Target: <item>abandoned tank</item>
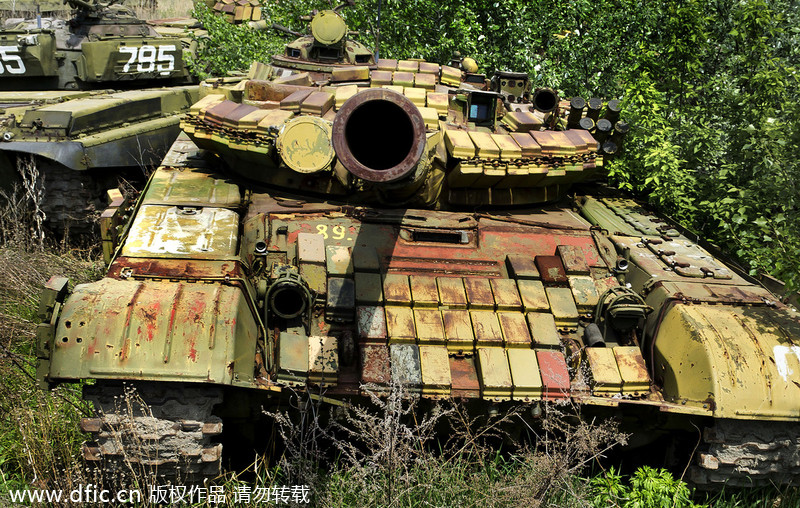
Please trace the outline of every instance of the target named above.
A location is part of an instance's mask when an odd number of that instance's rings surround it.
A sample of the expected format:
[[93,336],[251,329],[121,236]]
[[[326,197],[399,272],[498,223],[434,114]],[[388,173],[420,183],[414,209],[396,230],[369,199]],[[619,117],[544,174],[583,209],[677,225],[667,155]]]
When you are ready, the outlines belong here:
[[129,180],[142,179],[142,171],[159,163],[180,131],[178,115],[186,111],[198,98],[196,85],[189,86],[194,80],[183,62],[184,47],[180,37],[162,37],[156,29],[136,16],[132,10],[115,2],[68,0],[74,14],[69,20],[55,18],[7,19],[0,34],[0,175],[5,193],[13,193],[13,186],[38,189],[28,195],[39,195],[37,206],[50,228],[58,230],[68,226],[83,230],[92,222],[92,215],[106,207],[105,190],[118,185],[117,179],[121,176]]
[[[561,98],[551,89],[533,87],[525,74],[503,72],[486,81],[455,67],[422,61],[382,59],[374,65],[337,68],[306,86],[268,80],[246,80],[237,103],[223,89],[202,98],[182,121],[184,131],[148,183],[126,223],[121,202],[105,211],[104,245],[110,266],[104,279],[69,289],[66,279],[52,278],[43,294],[37,335],[38,377],[44,385],[91,380],[84,393],[99,412],[81,423],[93,438],[84,446],[84,457],[110,472],[134,465],[148,466],[164,477],[194,480],[215,476],[222,468],[222,424],[249,418],[284,402],[290,393],[309,393],[324,405],[364,401],[366,393],[401,387],[409,397],[465,400],[489,412],[525,405],[531,418],[555,403],[581,408],[581,414],[619,418],[646,438],[702,429],[689,476],[696,485],[797,484],[800,405],[800,321],[796,311],[673,225],[630,199],[601,187],[605,160],[619,150],[628,127],[619,117],[619,102]],[[114,401],[126,382],[150,407],[130,424]]]

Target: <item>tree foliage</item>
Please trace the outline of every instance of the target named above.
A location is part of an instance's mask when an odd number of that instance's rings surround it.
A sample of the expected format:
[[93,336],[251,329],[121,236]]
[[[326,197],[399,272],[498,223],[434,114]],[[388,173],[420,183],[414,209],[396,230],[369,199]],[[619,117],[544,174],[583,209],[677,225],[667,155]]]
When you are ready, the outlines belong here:
[[245,25],[235,25],[228,22],[223,17],[215,15],[203,2],[195,2],[193,13],[209,34],[193,35],[195,51],[185,57],[187,64],[192,72],[203,79],[213,76],[222,76],[232,71],[242,71],[247,69],[253,61],[268,61],[268,55],[281,51],[281,41],[272,33],[254,30]]
[[[565,96],[624,97],[624,117],[634,126],[621,155],[608,166],[613,183],[646,199],[707,240],[717,243],[740,260],[752,273],[767,272],[785,280],[794,290],[800,288],[800,165],[800,92],[796,67],[800,50],[800,9],[791,0],[560,0],[553,2],[470,0],[361,0],[352,8],[343,10],[343,15],[362,42],[374,47],[378,41],[381,58],[419,58],[447,63],[455,50],[474,58],[488,74],[495,69],[527,71],[537,86],[555,87]],[[276,0],[264,4],[269,22],[277,22],[303,32],[307,27],[298,17],[315,9],[331,8],[326,2],[307,0],[289,2]],[[378,4],[381,8],[380,31],[377,18]]]

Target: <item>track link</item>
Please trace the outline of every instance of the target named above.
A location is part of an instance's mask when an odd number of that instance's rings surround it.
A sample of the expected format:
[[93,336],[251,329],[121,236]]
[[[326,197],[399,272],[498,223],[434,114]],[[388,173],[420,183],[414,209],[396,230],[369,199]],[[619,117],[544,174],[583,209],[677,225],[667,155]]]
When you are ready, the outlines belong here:
[[222,433],[222,420],[210,414],[213,406],[223,400],[218,388],[152,383],[146,384],[119,386],[94,385],[85,387],[84,397],[94,403],[97,417],[81,419],[81,428],[92,435],[92,440],[83,445],[84,458],[112,477],[139,477],[156,478],[164,481],[197,482],[218,476],[221,470],[222,444],[211,442],[211,438]]
[[45,226],[58,235],[65,234],[84,235],[96,232],[100,214],[105,207],[106,189],[118,187],[119,171],[110,168],[94,170],[72,170],[56,162],[44,158],[20,155],[16,160],[17,171],[22,179],[36,178],[42,181],[37,184],[42,186],[43,193],[39,207],[45,215]]
[[746,487],[766,485],[800,485],[800,425],[790,422],[723,420],[718,420],[713,427],[704,429],[702,449],[697,453],[697,464],[692,466],[690,473],[692,482],[702,488],[713,488],[721,485]]
[[51,229],[62,231],[68,228],[74,232],[81,233],[92,231],[96,219],[94,217],[98,213],[98,206],[100,193],[97,184],[88,171],[76,171],[37,157],[36,162],[43,174],[45,181],[45,197],[41,204],[42,209],[46,215],[46,223]]

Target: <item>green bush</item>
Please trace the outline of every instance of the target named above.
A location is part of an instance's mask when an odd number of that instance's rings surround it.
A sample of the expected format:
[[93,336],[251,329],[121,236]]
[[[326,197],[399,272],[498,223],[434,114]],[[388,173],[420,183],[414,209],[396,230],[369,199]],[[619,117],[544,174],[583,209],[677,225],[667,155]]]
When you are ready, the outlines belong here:
[[230,24],[224,17],[215,15],[203,2],[195,2],[193,16],[201,22],[209,34],[203,36],[193,35],[192,37],[197,46],[196,54],[187,57],[187,64],[192,72],[202,78],[224,76],[233,71],[245,71],[253,61],[269,62],[269,56],[280,50],[283,42],[274,32],[254,30],[245,24]]
[[631,478],[628,486],[623,481],[622,476],[616,473],[613,467],[606,473],[590,479],[590,501],[592,506],[599,508],[615,507],[622,508],[701,508],[691,500],[691,492],[684,481],[674,479],[671,473],[663,469],[654,469],[646,465],[637,470]]

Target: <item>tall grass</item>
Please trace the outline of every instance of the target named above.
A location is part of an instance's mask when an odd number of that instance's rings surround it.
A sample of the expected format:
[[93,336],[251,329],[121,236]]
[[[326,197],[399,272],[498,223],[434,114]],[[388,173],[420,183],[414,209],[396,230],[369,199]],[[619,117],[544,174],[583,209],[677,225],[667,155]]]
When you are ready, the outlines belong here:
[[[52,391],[39,390],[35,384],[36,360],[34,346],[38,297],[44,284],[52,274],[66,274],[77,283],[97,278],[101,272],[101,264],[80,256],[80,252],[59,251],[59,247],[41,248],[35,243],[6,241],[0,248],[0,379],[0,504],[5,505],[3,496],[11,489],[27,486],[39,488],[71,488],[87,479],[80,455],[80,446],[84,438],[78,427],[80,417],[89,415],[90,409],[81,399],[79,386],[64,386]],[[20,231],[12,232],[4,231],[6,240],[18,239],[27,228],[20,227]]]

